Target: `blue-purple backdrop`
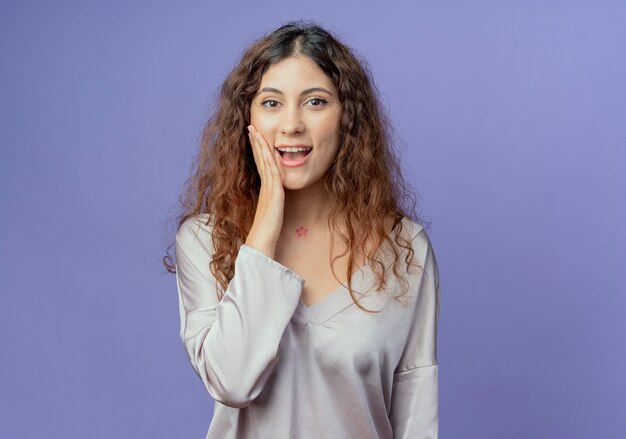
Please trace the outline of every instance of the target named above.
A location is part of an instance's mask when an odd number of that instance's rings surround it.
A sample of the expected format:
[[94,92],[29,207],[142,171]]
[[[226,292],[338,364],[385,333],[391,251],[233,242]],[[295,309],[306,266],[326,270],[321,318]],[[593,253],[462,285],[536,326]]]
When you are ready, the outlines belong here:
[[368,4],[358,1],[270,1],[229,4],[221,2],[108,1],[2,2],[0,17],[0,197],[2,213],[0,235],[0,436],[8,438],[202,438],[206,432],[214,404],[188,362],[178,336],[179,320],[175,279],[161,268],[166,220],[186,178],[213,95],[247,43],[289,19],[313,19],[329,28],[369,61],[384,102],[405,148],[405,170],[422,197],[422,209],[432,222],[430,233],[440,265],[442,299],[439,342],[441,438],[626,438],[626,280],[623,265],[626,260],[626,4],[622,1],[433,1]]

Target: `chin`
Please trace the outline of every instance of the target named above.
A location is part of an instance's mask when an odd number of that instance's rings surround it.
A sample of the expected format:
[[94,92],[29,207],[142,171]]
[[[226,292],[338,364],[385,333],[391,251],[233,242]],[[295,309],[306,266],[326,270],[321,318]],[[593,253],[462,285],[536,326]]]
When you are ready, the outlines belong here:
[[287,184],[283,184],[283,189],[287,191],[295,191],[300,190],[305,188],[305,186],[301,185]]
[[292,181],[291,179],[287,178],[287,180],[283,182],[283,188],[286,190],[293,190],[291,191],[300,190],[305,188],[309,185],[305,182]]

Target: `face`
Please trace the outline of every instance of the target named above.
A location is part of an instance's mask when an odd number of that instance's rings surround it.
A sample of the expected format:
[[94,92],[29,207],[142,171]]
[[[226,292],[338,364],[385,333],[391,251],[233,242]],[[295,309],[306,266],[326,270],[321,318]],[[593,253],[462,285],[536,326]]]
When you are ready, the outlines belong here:
[[339,128],[341,112],[341,106],[336,89],[332,82],[310,58],[301,56],[286,59],[270,67],[263,76],[258,93],[253,97],[250,110],[251,123],[264,137],[270,146],[276,149],[281,146],[305,145],[312,148],[305,158],[304,163],[298,166],[289,166],[296,164],[287,161],[289,154],[283,156],[278,164],[282,172],[284,189],[296,190],[323,183],[323,178],[335,159],[339,148]]

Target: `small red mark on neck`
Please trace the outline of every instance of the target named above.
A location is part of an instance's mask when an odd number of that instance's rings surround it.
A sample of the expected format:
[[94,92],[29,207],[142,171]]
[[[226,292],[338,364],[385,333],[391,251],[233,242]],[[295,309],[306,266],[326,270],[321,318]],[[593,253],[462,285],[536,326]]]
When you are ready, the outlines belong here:
[[308,229],[303,226],[301,226],[296,229],[296,231],[297,235],[301,237],[307,236],[308,230]]

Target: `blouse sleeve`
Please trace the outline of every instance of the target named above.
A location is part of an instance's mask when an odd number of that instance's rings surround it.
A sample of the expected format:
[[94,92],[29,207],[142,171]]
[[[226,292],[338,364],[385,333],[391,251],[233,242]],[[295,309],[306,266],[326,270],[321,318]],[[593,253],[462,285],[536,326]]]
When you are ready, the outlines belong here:
[[245,244],[241,244],[236,257],[234,274],[221,301],[217,300],[216,281],[208,266],[213,254],[209,228],[195,217],[188,220],[181,225],[176,236],[176,275],[180,313],[180,337],[192,366],[211,396],[217,401],[231,407],[242,408],[250,404],[261,392],[279,359],[277,353],[281,338],[297,306],[304,281],[302,277],[258,250]]
[[414,241],[418,248],[425,248],[423,263],[424,269],[420,277],[414,312],[406,345],[393,377],[392,400],[390,418],[395,438],[432,439],[438,438],[438,374],[437,351],[437,333],[439,314],[439,276],[437,263],[433,249],[426,232],[421,230]]

